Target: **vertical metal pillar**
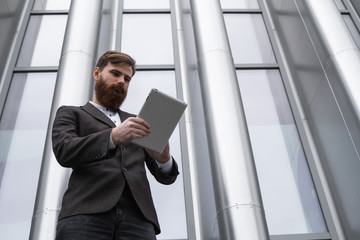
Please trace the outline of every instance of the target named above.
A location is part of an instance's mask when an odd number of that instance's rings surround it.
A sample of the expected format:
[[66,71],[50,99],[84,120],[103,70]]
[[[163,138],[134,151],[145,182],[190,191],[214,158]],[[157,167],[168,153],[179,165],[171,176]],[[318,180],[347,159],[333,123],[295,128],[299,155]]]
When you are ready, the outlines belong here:
[[250,239],[254,240],[261,239],[269,239],[260,192],[258,180],[242,103],[235,70],[225,27],[222,11],[218,0],[190,0],[191,10],[197,51],[200,81],[210,153],[218,221],[220,239]]
[[176,46],[175,56],[178,60],[176,67],[177,78],[181,84],[177,89],[181,89],[183,100],[190,104],[184,113],[184,125],[180,125],[180,129],[181,131],[183,126],[183,133],[179,135],[186,140],[181,141],[182,149],[183,149],[182,154],[183,169],[187,169],[183,171],[184,177],[187,224],[188,234],[188,239],[206,239],[201,230],[201,213],[200,208],[201,200],[199,197],[199,188],[201,187],[197,178],[198,167],[197,166],[196,147],[194,135],[194,121],[191,113],[193,107],[191,103],[191,85],[189,79],[190,73],[186,50],[187,50],[183,22],[184,0],[175,0],[170,2],[173,11],[172,13],[173,27],[176,31]]
[[123,2],[122,0],[113,0],[112,2],[112,6],[111,13],[112,17],[111,18],[112,28],[110,32],[110,45],[109,49],[113,50],[120,51],[121,45],[121,31],[120,27],[121,27],[122,16]]
[[93,86],[92,71],[96,58],[96,53],[99,31],[101,20],[102,4],[103,0],[72,0],[68,20],[57,79],[47,135],[35,206],[30,235],[29,239],[38,240],[44,240],[55,239],[55,232],[58,214],[61,206],[62,195],[66,188],[70,171],[60,167],[56,160],[52,151],[51,135],[52,129],[52,125],[56,111],[61,105],[83,105],[92,98]]

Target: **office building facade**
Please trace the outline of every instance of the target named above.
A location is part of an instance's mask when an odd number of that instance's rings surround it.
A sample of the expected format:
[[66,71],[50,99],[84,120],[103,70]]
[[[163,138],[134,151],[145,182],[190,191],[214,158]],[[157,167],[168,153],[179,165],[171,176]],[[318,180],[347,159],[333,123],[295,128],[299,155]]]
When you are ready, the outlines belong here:
[[128,53],[137,60],[137,71],[130,85],[128,97],[121,108],[132,113],[137,113],[151,88],[157,88],[188,103],[188,107],[170,140],[171,152],[179,164],[181,174],[175,184],[168,186],[158,184],[148,175],[162,230],[157,239],[192,240],[215,239],[227,240],[258,239],[346,240],[360,239],[360,188],[360,79],[360,4],[357,0],[90,0],[5,0],[0,2],[0,188],[0,239],[54,239],[56,221],[71,170],[59,166],[51,150],[51,129],[56,109],[62,105],[82,105],[92,99],[94,81],[91,74],[97,59],[106,50],[113,49]]

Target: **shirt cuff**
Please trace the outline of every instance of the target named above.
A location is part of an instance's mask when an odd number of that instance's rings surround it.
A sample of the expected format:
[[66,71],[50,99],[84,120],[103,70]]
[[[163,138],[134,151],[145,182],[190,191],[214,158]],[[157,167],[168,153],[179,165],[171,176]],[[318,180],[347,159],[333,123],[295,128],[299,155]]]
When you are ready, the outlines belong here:
[[171,155],[170,158],[167,162],[163,163],[159,163],[159,162],[155,160],[158,166],[158,167],[163,173],[168,174],[171,172],[173,165],[173,159]]
[[109,149],[113,149],[116,148],[116,147],[113,142],[112,137],[112,135],[110,131],[110,138],[109,145]]

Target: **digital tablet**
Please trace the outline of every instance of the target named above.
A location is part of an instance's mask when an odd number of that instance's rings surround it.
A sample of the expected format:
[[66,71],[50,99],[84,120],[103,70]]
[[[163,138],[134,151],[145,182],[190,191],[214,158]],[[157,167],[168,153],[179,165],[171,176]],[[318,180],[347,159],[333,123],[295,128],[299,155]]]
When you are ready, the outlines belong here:
[[149,124],[151,129],[151,133],[147,137],[134,139],[131,142],[156,152],[161,153],[165,147],[169,139],[181,117],[187,106],[185,102],[168,95],[156,89],[151,89],[149,94],[138,115],[138,117],[142,118]]

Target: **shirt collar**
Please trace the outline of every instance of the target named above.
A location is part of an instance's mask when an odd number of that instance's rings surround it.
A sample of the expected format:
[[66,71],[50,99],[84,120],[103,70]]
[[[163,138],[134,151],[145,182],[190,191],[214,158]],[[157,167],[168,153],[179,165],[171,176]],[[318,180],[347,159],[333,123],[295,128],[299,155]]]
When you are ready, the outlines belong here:
[[114,111],[113,110],[98,104],[92,101],[90,101],[90,103],[102,112],[106,114],[107,116],[107,113],[112,113],[110,114],[114,115],[118,112]]

